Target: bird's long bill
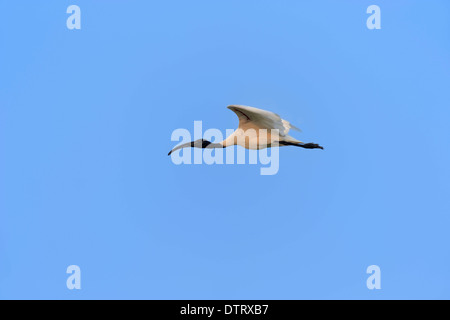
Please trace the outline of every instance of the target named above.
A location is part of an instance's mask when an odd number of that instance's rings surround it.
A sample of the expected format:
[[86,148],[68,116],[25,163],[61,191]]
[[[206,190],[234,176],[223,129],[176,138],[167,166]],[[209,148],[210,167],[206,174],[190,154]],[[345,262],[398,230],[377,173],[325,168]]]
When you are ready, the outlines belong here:
[[194,141],[191,142],[183,144],[177,146],[168,153],[169,157],[174,151],[184,148],[189,147],[193,147],[194,143]]

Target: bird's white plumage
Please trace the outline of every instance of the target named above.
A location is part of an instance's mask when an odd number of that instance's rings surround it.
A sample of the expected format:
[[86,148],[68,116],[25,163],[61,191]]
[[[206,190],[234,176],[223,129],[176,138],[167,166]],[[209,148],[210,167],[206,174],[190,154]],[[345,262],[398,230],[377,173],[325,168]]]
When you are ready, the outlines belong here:
[[287,135],[290,129],[301,131],[300,129],[296,127],[286,120],[282,119],[278,114],[265,110],[259,109],[254,107],[239,105],[231,105],[227,107],[234,112],[235,112],[239,119],[239,128],[246,130],[250,123],[254,126],[256,126],[260,128],[269,130],[274,129],[279,129],[279,134],[282,138]]
[[258,150],[266,148],[291,145],[311,149],[317,148],[324,149],[316,143],[304,143],[288,135],[290,129],[301,131],[286,120],[282,119],[278,114],[268,111],[248,106],[238,105],[229,105],[228,108],[234,112],[239,117],[239,125],[237,130],[236,130],[224,140],[218,143],[214,143],[201,139],[187,143],[182,144],[174,148],[169,154],[176,150],[187,147],[208,148],[224,148],[235,145],[238,145],[248,149]]

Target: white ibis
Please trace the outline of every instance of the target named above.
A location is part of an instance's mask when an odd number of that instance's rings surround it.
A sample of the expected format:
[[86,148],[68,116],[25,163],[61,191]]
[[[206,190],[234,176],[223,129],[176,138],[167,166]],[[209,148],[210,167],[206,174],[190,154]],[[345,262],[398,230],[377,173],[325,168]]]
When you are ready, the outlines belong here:
[[229,146],[238,145],[248,149],[262,149],[274,146],[294,146],[309,149],[323,149],[323,147],[314,143],[304,143],[288,135],[290,128],[299,131],[301,130],[280,117],[279,115],[272,112],[252,107],[239,105],[231,105],[227,107],[237,114],[239,121],[238,129],[234,131],[231,135],[221,142],[215,143],[202,139],[183,144],[176,147],[167,154],[170,155],[175,151],[185,147],[208,148],[225,148]]

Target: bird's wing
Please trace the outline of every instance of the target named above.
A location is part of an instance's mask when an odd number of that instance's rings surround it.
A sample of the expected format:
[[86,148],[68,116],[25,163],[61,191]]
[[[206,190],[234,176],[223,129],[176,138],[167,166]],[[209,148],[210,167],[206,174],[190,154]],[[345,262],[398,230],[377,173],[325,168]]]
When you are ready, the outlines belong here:
[[227,107],[238,115],[239,121],[239,128],[245,128],[245,125],[251,122],[260,128],[269,130],[274,129],[278,129],[281,136],[286,136],[290,129],[301,131],[300,129],[294,126],[287,121],[281,118],[279,115],[272,112],[252,107],[239,105],[231,105]]

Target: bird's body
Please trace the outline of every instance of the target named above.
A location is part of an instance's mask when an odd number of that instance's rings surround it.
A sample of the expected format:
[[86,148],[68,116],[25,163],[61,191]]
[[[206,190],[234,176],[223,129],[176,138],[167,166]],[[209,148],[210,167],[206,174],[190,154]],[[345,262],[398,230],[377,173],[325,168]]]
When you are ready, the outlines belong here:
[[[252,107],[237,105],[232,105],[227,107],[238,115],[239,121],[239,127],[235,132],[222,142],[225,146],[236,145],[240,145],[245,148],[250,149],[263,149],[269,147],[281,141],[289,141],[295,143],[301,143],[301,141],[295,139],[287,134],[291,128],[300,131],[299,129],[292,125],[287,121],[283,119],[278,115],[272,112]],[[267,130],[265,132],[260,130]]]
[[288,135],[290,128],[299,131],[301,130],[280,117],[279,115],[272,112],[252,107],[239,105],[231,105],[227,107],[237,114],[239,121],[239,127],[233,133],[224,140],[220,142],[214,143],[201,139],[192,142],[179,145],[169,152],[169,155],[176,150],[187,147],[208,148],[224,148],[235,145],[239,145],[247,149],[257,150],[277,146],[286,146],[291,145],[310,149],[315,148],[324,148],[314,143],[304,143]]

